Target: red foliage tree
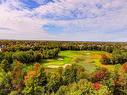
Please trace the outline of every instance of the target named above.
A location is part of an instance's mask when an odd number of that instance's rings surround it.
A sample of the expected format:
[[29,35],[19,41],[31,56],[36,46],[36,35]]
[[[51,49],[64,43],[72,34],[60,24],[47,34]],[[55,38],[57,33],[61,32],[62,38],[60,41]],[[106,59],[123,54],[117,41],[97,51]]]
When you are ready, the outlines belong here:
[[101,84],[97,82],[96,82],[92,84],[93,89],[98,90],[101,88]]

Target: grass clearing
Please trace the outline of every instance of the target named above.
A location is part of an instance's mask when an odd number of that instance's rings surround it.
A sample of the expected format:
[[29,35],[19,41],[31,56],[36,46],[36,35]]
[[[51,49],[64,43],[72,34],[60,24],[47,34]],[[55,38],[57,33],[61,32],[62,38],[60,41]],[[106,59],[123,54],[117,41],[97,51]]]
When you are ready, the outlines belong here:
[[114,65],[105,65],[101,64],[100,60],[101,56],[101,54],[105,54],[109,56],[111,56],[111,54],[103,51],[74,51],[69,50],[65,51],[61,51],[59,54],[59,57],[54,59],[46,59],[41,62],[43,66],[50,68],[54,68],[63,67],[68,64],[78,64],[83,66],[86,70],[90,72],[94,72],[96,69],[96,68],[100,67],[104,67],[107,68],[112,71],[114,70]]

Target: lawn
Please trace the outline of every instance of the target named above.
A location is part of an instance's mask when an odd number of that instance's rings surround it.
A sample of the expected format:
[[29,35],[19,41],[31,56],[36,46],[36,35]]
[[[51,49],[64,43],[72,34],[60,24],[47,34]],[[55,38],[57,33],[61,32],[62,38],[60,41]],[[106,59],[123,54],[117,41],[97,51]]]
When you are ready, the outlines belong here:
[[45,67],[52,68],[64,67],[65,65],[76,64],[82,65],[86,70],[90,72],[94,72],[96,69],[96,68],[100,67],[104,67],[108,68],[108,69],[113,71],[114,69],[114,65],[105,65],[101,64],[100,60],[101,58],[101,54],[105,54],[109,56],[111,56],[111,54],[106,52],[100,51],[72,51],[68,50],[66,51],[61,51],[59,54],[58,58],[52,59],[46,59],[41,62],[41,64],[45,66]]

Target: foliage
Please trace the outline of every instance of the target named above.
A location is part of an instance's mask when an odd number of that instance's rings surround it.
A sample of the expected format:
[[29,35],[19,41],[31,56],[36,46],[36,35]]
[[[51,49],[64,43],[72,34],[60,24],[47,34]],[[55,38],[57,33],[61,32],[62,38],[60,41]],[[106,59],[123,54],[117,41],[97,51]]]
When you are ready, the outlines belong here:
[[62,76],[63,74],[63,80],[64,84],[68,84],[74,82],[78,81],[77,80],[77,70],[76,65],[71,65],[73,66],[67,66],[64,70]]
[[12,77],[12,81],[11,81],[13,89],[17,90],[18,91],[22,90],[23,86],[23,79],[25,71],[24,73],[23,68],[24,66],[21,64],[23,63],[17,62],[14,64],[13,63],[13,67],[11,73]]
[[1,51],[0,54],[0,64],[3,59],[4,57],[4,55]]
[[8,94],[11,90],[11,83],[10,85],[11,81],[11,73],[10,72],[6,73],[3,69],[0,69],[0,95],[7,95],[7,92]]
[[114,49],[112,55],[112,57],[110,58],[105,55],[102,55],[101,63],[102,62],[104,64],[122,64],[126,62],[127,62],[127,52],[124,52],[118,49]]
[[13,62],[13,57],[12,59],[13,52],[6,52],[4,58],[5,59],[10,63],[8,64],[12,64]]
[[63,83],[62,80],[62,76],[61,78],[60,74],[56,73],[52,73],[48,81],[47,88],[47,90],[50,94],[52,92],[56,92],[62,84]]
[[[63,42],[57,41],[0,41],[0,45],[2,46],[2,50],[0,53],[0,95],[126,95],[127,89],[127,49],[125,48],[127,45],[126,43],[98,42],[71,42],[61,41]],[[55,68],[42,67],[43,65],[43,61],[48,60],[55,60],[59,58],[65,58],[64,63],[66,65],[60,68]],[[69,52],[64,55],[65,56],[60,56],[59,52],[61,51],[65,51],[66,50],[80,51],[81,56],[77,53],[74,55]],[[101,66],[91,72],[88,72],[87,68],[88,69],[92,68],[93,65],[96,66],[95,64],[101,64]],[[107,65],[111,65],[111,63],[114,67],[116,66],[118,67],[114,69],[116,70],[110,71],[107,69]],[[86,53],[84,55],[83,50],[90,51],[94,51],[94,57]],[[101,56],[101,62],[99,62],[99,59],[95,59],[97,55]],[[98,53],[104,51],[109,53],[113,56],[109,56],[105,53]],[[84,56],[86,54],[87,58],[89,57],[92,59],[86,60]],[[57,64],[59,65],[61,61],[58,61]],[[72,60],[72,63],[68,63],[71,62],[67,60]],[[119,65],[114,65],[116,64],[121,64]],[[99,68],[102,66],[103,66],[103,68]],[[68,54],[69,58],[66,55]],[[80,65],[75,65],[78,64]]]
[[9,70],[10,70],[11,67],[10,66],[9,62],[5,59],[3,60],[2,61],[0,65],[2,69],[6,72]]
[[46,79],[46,75],[43,69],[44,68],[41,68],[39,64],[35,64],[33,70],[29,71],[25,77],[24,83],[25,81],[25,87],[22,92],[24,95],[39,95],[44,93],[44,89],[47,81]]

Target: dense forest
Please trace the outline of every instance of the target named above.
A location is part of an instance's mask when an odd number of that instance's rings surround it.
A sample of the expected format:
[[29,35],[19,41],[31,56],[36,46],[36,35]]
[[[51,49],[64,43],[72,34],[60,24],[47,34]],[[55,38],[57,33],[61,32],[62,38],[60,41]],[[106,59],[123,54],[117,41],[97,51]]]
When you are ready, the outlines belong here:
[[[66,41],[11,41],[3,40],[1,41],[0,42],[0,95],[127,95],[127,43],[121,42],[78,42],[74,41],[70,42]],[[62,67],[54,68],[56,69],[45,67],[42,62],[48,59],[54,59],[58,57],[60,52],[63,51],[68,51],[66,50],[75,51],[103,51],[108,53],[112,55],[113,56],[108,56],[105,54],[101,54],[101,58],[100,61],[104,66],[109,65],[113,65],[115,70],[111,71],[107,69],[109,68],[101,67],[97,67],[95,71],[91,73],[88,73],[86,69],[81,65],[78,65],[78,62],[73,64]],[[79,60],[83,60],[80,57]],[[26,68],[29,67],[30,65],[30,68]]]

